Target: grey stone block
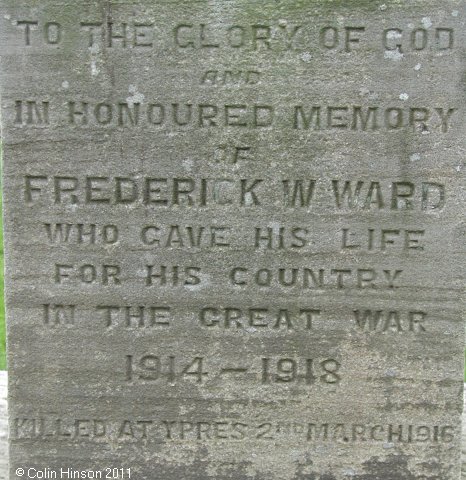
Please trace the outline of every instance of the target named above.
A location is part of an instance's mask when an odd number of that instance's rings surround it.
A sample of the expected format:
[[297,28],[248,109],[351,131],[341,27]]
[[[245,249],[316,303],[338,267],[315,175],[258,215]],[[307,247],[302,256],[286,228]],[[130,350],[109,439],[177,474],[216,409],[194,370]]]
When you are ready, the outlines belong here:
[[7,472],[8,460],[8,446],[7,439],[8,435],[7,406],[7,373],[0,371],[0,480],[7,480],[8,476]]
[[13,380],[10,384],[11,473],[21,467],[102,471],[108,467],[137,479],[190,480],[458,480],[460,473],[465,271],[465,116],[466,2],[462,0],[348,0],[292,2],[282,0],[144,1],[0,0],[2,134],[4,145],[4,188],[9,366]]

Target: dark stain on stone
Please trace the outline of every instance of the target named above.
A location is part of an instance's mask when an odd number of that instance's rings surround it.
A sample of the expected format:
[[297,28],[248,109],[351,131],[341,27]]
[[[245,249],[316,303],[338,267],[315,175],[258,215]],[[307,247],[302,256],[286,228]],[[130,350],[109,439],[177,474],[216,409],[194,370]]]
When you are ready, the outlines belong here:
[[[367,472],[361,475],[355,475],[351,480],[415,480],[420,477],[416,474],[410,471],[408,464],[409,457],[404,455],[390,455],[385,459],[381,459],[378,457],[373,457],[362,465]],[[424,477],[425,480],[438,480],[439,476],[431,477]]]
[[310,476],[304,477],[298,477],[297,480],[301,480],[301,478],[304,480],[336,480],[338,479],[334,476],[330,474],[321,474],[323,475],[317,474],[310,474]]
[[303,473],[301,469],[305,466],[303,465],[302,465],[298,467],[298,471],[295,475],[294,480],[339,480],[333,474],[327,473],[321,473],[323,474],[315,473]]

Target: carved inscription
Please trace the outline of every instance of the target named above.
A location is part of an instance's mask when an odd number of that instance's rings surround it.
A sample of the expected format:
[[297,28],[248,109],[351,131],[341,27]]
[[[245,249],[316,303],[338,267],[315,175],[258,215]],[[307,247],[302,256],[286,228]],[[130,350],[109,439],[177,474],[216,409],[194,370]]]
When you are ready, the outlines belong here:
[[398,480],[457,480],[459,451],[463,345],[464,154],[459,142],[464,130],[463,80],[466,39],[463,0],[358,2],[200,1],[55,2],[46,0],[35,6],[0,0],[1,72],[5,219],[11,383],[11,468],[70,468],[80,471],[118,461],[141,478],[314,480],[381,479],[391,475]]
[[[379,210],[416,210],[430,212],[444,209],[446,202],[446,185],[437,182],[393,181],[334,180],[326,179],[272,180],[261,178],[187,178],[147,177],[142,178],[95,176],[60,176],[28,175],[24,177],[24,201],[28,204],[46,203],[52,205],[140,205],[153,208],[181,206],[183,207],[230,206],[261,207],[275,205],[268,197],[279,195],[280,201],[279,206],[297,208],[317,207],[323,195],[329,196],[336,209],[352,209],[360,211]],[[50,226],[45,227],[50,238],[70,236],[72,226]],[[141,233],[146,240],[157,231],[149,228]],[[115,234],[109,226],[104,233],[112,238]],[[75,229],[82,232],[84,227],[78,225]],[[261,232],[257,232],[259,241],[262,237]]]
[[56,418],[48,416],[40,418],[20,417],[14,419],[14,429],[12,433],[16,440],[25,441],[33,439],[55,438],[60,441],[105,442],[114,440],[120,442],[148,440],[162,442],[182,441],[193,442],[207,440],[216,441],[220,440],[241,441],[249,439],[257,439],[265,442],[277,440],[281,438],[298,438],[310,444],[315,442],[364,443],[371,441],[379,443],[410,444],[420,444],[432,442],[436,444],[451,444],[457,436],[457,428],[449,425],[403,424],[358,424],[304,423],[300,422],[280,423],[266,421],[254,423],[245,421],[224,419],[199,421],[185,420],[142,419],[111,421],[104,419],[76,418]]
[[313,28],[309,25],[289,22],[284,19],[278,23],[240,24],[225,25],[221,28],[208,23],[179,23],[170,30],[164,29],[162,25],[149,22],[127,20],[122,22],[83,21],[69,25],[63,25],[56,21],[46,21],[16,19],[15,23],[25,46],[55,46],[61,43],[65,30],[73,30],[79,32],[81,45],[91,48],[97,45],[112,49],[130,49],[153,50],[158,48],[162,36],[166,36],[174,47],[183,50],[221,50],[246,52],[291,51],[313,50],[345,52],[366,52],[367,44],[379,39],[384,51],[434,51],[439,52],[451,50],[455,47],[455,30],[447,26],[430,26],[403,28],[392,27],[380,29],[371,39],[366,25],[347,25],[339,27],[319,24]]
[[156,100],[145,103],[121,101],[113,103],[105,102],[93,102],[86,100],[68,100],[66,109],[47,100],[40,99],[30,100],[17,99],[14,104],[15,114],[15,126],[20,127],[37,127],[66,126],[70,128],[91,129],[96,127],[109,128],[121,127],[137,130],[164,130],[217,129],[260,130],[278,126],[291,130],[328,131],[336,133],[346,131],[373,133],[381,131],[389,132],[399,130],[417,132],[421,134],[432,132],[443,134],[447,133],[457,119],[458,110],[455,106],[436,107],[425,105],[400,106],[396,105],[376,105],[364,106],[352,104],[346,100],[337,105],[284,105],[232,103],[228,104],[217,104],[209,103],[199,104],[171,102]]

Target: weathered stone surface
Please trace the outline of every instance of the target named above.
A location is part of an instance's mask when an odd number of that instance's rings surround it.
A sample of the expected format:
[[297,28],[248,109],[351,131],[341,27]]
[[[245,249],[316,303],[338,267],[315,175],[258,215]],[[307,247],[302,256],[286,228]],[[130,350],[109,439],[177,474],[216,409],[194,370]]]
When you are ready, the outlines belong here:
[[466,479],[466,417],[465,419],[466,414],[464,406],[463,407],[463,413],[462,422],[463,426],[462,433],[462,468],[461,477],[462,479]]
[[460,471],[465,269],[464,174],[465,0],[360,1],[130,1],[0,0],[2,119],[4,151],[7,302],[9,330],[11,473],[20,467],[78,469],[131,468],[133,478],[244,480],[458,480]]
[[[8,457],[7,442],[7,372],[0,371],[0,479],[8,479],[7,474]],[[462,433],[462,471],[461,478],[466,480],[466,426],[465,413],[463,409],[463,415],[462,422],[463,426]]]
[[8,477],[7,473],[8,457],[8,449],[7,438],[8,432],[7,423],[8,425],[7,416],[7,376],[6,372],[0,371],[0,480],[6,480]]
[[[6,443],[6,430],[3,430],[0,435],[0,452],[4,453],[0,459],[0,478],[7,478],[6,469],[7,462]],[[463,427],[462,454],[462,473],[461,478],[466,480],[466,427],[465,429],[466,422],[465,418],[465,414],[463,411]],[[0,398],[4,398],[4,404],[6,404],[6,372],[0,372]],[[0,425],[6,425],[6,411],[3,410],[3,402],[0,406]],[[2,465],[1,460],[3,460],[3,464]]]

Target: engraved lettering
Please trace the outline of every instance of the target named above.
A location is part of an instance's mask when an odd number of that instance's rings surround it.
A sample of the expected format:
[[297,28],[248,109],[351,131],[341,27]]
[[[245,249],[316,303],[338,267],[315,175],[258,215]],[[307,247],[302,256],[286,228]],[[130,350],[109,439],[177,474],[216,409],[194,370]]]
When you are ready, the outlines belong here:
[[25,101],[19,100],[15,102],[15,110],[16,114],[15,119],[15,124],[23,126],[45,126],[50,124],[49,107],[50,105],[48,101],[36,102],[38,101]]
[[426,331],[425,322],[427,317],[427,313],[420,311],[412,311],[406,312],[377,310],[377,311],[366,309],[368,310],[354,310],[355,323],[360,330],[370,332],[384,332],[401,333],[405,332],[422,333]]

